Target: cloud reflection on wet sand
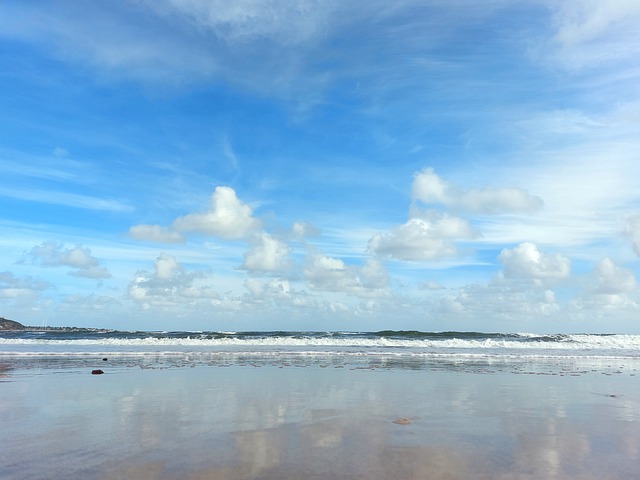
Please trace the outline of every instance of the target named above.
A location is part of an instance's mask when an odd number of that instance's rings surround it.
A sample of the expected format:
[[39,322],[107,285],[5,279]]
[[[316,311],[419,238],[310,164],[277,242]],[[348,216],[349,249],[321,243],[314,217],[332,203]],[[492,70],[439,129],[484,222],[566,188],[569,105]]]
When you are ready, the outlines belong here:
[[69,477],[142,480],[197,479],[457,479],[632,479],[640,459],[640,387],[632,376],[604,375],[596,371],[579,376],[523,375],[510,372],[483,373],[460,370],[402,370],[376,371],[345,368],[245,366],[234,365],[229,368],[124,369],[98,377],[65,371],[29,376],[17,375],[0,390],[0,442],[5,446],[7,479]]

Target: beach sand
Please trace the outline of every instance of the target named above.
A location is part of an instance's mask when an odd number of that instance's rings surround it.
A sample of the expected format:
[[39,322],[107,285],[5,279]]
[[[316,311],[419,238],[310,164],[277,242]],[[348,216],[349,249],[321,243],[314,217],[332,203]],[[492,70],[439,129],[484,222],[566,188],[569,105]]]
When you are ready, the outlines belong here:
[[333,362],[327,358],[297,361],[274,361],[267,359],[140,361],[130,358],[117,361],[91,360],[106,373],[94,376],[87,361],[51,364],[40,358],[38,367],[21,368],[20,360],[0,371],[0,479],[18,479],[296,479],[640,479],[640,374],[637,364],[613,360],[596,365],[575,363],[564,365],[509,361],[487,364],[436,359],[426,363],[395,365],[391,362]]

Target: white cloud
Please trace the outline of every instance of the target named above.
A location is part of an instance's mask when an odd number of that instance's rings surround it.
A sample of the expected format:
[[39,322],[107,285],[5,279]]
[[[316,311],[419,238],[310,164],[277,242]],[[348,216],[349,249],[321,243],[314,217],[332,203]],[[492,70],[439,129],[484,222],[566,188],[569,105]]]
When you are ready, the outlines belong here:
[[322,307],[322,302],[305,290],[298,290],[294,288],[289,280],[278,278],[265,279],[252,277],[247,279],[244,284],[248,292],[243,298],[243,308],[250,308],[251,307],[259,309],[264,313],[265,310],[275,307],[271,312],[278,317],[282,315],[282,308],[287,308],[290,313],[294,309],[299,314],[309,313],[313,315],[318,309]]
[[22,297],[32,297],[36,296],[41,292],[49,288],[50,284],[41,280],[30,278],[32,277],[22,278],[16,277],[12,272],[5,271],[0,273],[0,299],[16,299]]
[[[620,222],[631,213],[638,210],[638,188],[636,179],[640,177],[640,131],[639,127],[640,105],[637,101],[636,85],[614,96],[629,100],[622,103],[610,96],[611,88],[603,88],[599,83],[596,96],[588,100],[603,106],[597,113],[588,108],[568,113],[564,111],[530,112],[526,121],[512,123],[510,133],[514,135],[513,141],[520,145],[514,156],[528,158],[528,165],[515,165],[494,174],[526,180],[527,188],[544,198],[544,209],[526,218],[494,216],[474,219],[474,224],[482,231],[484,242],[497,244],[531,242],[565,248],[571,251],[572,257],[594,261],[610,254],[608,250],[611,240],[620,234]],[[627,226],[627,232],[633,240],[634,225],[632,216]]]
[[[333,1],[317,2],[302,0],[293,2],[244,0],[229,2],[222,0],[168,0],[165,4],[171,8],[159,7],[168,14],[182,16],[188,19],[200,28],[211,30],[217,38],[222,39],[230,44],[271,39],[282,45],[303,43],[324,33],[325,20],[338,3]],[[157,9],[158,1],[154,1],[149,4]]]
[[75,208],[92,210],[118,212],[125,212],[133,210],[131,206],[119,200],[65,192],[57,190],[47,190],[39,188],[18,188],[2,187],[0,190],[0,196],[52,205],[58,205]]
[[368,249],[378,255],[401,260],[435,260],[450,256],[456,256],[458,252],[454,244],[454,240],[472,239],[478,236],[466,220],[444,214],[438,214],[434,212],[428,212],[421,218],[415,217],[410,219],[404,224],[397,227],[387,234],[377,234],[369,240]]
[[290,98],[294,90],[311,93],[325,81],[322,73],[307,75],[306,82],[296,82],[296,74],[316,58],[308,54],[314,47],[315,41],[325,37],[334,28],[327,20],[342,2],[271,2],[247,0],[238,2],[183,0],[142,0],[133,4],[118,5],[97,3],[80,7],[73,2],[61,2],[54,8],[44,4],[35,11],[19,4],[5,8],[0,17],[2,35],[51,46],[56,55],[66,61],[90,66],[108,74],[158,84],[182,85],[219,79],[261,91],[268,90]]
[[28,253],[34,263],[47,267],[67,266],[76,269],[69,273],[75,276],[96,279],[101,279],[110,278],[111,274],[105,267],[101,267],[98,259],[91,254],[91,250],[85,247],[77,246],[73,248],[64,248],[64,245],[52,241],[48,241],[32,248]]
[[375,259],[368,258],[363,266],[347,266],[342,260],[317,253],[310,256],[304,269],[304,276],[308,286],[314,290],[329,292],[338,292],[361,297],[373,297],[386,296],[388,292],[388,274],[382,263]]
[[178,262],[175,257],[172,256],[165,253],[162,253],[157,259],[155,263],[155,278],[158,280],[170,280],[175,278],[177,273],[181,272],[181,266]]
[[632,271],[619,267],[610,258],[605,258],[597,265],[594,272],[597,280],[597,285],[594,292],[598,294],[611,295],[618,295],[630,292],[637,288],[637,284],[635,276]]
[[482,214],[529,213],[542,209],[543,203],[541,198],[531,195],[524,190],[515,188],[504,188],[496,189],[490,188],[463,190],[445,181],[436,174],[433,168],[426,168],[415,175],[412,188],[412,198],[426,204],[441,205],[455,210],[459,210]]
[[173,226],[178,231],[193,231],[226,239],[243,239],[260,228],[261,222],[253,216],[252,208],[239,200],[234,189],[223,186],[215,188],[211,201],[211,209],[204,213],[195,213],[180,217],[174,221]]
[[492,284],[469,284],[457,290],[448,290],[445,295],[429,297],[424,307],[431,315],[445,318],[450,322],[451,328],[460,329],[476,329],[478,325],[482,325],[485,330],[509,331],[516,324],[520,326],[527,325],[536,330],[553,323],[562,307],[557,303],[554,292],[548,289],[524,289],[514,288],[510,285]]
[[605,258],[597,264],[589,278],[587,286],[582,293],[570,303],[575,313],[586,313],[588,319],[592,321],[594,317],[602,318],[611,321],[623,319],[630,319],[637,320],[640,295],[636,278],[632,271],[618,266],[610,258]]
[[129,231],[129,236],[136,240],[163,243],[183,243],[185,240],[183,236],[178,232],[156,225],[150,225],[142,224],[131,227]]
[[315,237],[320,235],[320,230],[313,225],[307,222],[295,222],[292,227],[291,232],[293,237],[301,240],[310,237]]
[[632,215],[627,218],[627,222],[625,230],[625,234],[629,236],[631,239],[634,252],[640,257],[640,213],[635,213],[637,214]]
[[[316,103],[322,99],[328,87],[338,81],[378,83],[375,88],[382,90],[406,87],[409,82],[418,89],[425,88],[424,74],[433,70],[433,65],[449,64],[434,58],[433,47],[451,41],[451,33],[502,8],[501,2],[465,2],[464,15],[447,3],[427,5],[417,0],[390,3],[384,0],[370,0],[365,6],[359,2],[299,0],[287,1],[260,0],[222,1],[176,0],[141,0],[131,3],[117,4],[98,2],[80,6],[74,1],[57,1],[55,6],[44,3],[35,10],[18,2],[4,8],[0,15],[0,32],[5,36],[46,46],[65,61],[97,69],[100,73],[157,84],[182,85],[210,81],[218,81],[266,94],[290,99],[305,106]],[[405,73],[407,69],[418,74],[417,81]]]
[[596,0],[576,0],[569,2],[557,2],[553,4],[556,31],[552,48],[546,50],[546,54],[557,60],[564,66],[571,69],[592,68],[617,62],[630,61],[629,66],[633,67],[633,61],[640,53],[640,32],[637,26],[640,21],[640,4],[635,0],[618,0],[610,2],[604,2]]
[[292,263],[289,258],[290,249],[285,243],[269,234],[262,232],[256,245],[248,252],[244,256],[244,261],[241,268],[252,272],[276,272],[285,270],[291,267]]
[[200,282],[205,279],[204,273],[196,271],[187,272],[174,256],[162,252],[154,262],[154,272],[139,271],[129,285],[128,292],[129,297],[140,304],[145,308],[181,306],[185,307],[203,306],[198,301],[205,301],[210,306],[211,300],[220,298],[218,294],[212,287]]
[[289,281],[282,279],[271,279],[267,281],[255,278],[250,278],[245,281],[245,286],[253,297],[261,299],[268,298],[288,298],[291,293],[291,287]]
[[419,282],[417,287],[421,290],[441,290],[445,289],[445,287],[439,283],[435,281],[429,281],[425,282]]
[[559,254],[551,254],[540,252],[535,244],[526,242],[519,245],[512,249],[503,249],[499,255],[499,259],[503,266],[504,277],[513,278],[538,280],[561,279],[566,278],[570,275],[571,269],[571,263],[569,259]]

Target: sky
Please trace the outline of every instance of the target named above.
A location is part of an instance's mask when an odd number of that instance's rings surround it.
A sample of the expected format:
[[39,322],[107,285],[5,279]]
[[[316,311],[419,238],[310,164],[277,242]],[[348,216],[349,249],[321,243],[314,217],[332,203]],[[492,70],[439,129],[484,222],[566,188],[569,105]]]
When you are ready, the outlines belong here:
[[412,330],[435,331],[640,333],[640,3],[635,0],[429,0],[271,0],[195,0],[31,1],[7,0],[0,7],[0,315],[28,325],[103,327],[130,330]]

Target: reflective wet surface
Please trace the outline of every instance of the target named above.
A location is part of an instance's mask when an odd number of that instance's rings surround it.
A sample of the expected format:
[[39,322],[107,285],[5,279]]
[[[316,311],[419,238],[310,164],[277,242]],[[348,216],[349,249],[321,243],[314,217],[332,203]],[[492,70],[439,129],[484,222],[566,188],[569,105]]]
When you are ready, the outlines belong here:
[[[21,368],[19,362],[3,369],[0,380],[0,477],[10,479],[91,478],[166,479],[317,478],[410,479],[417,478],[628,479],[636,475],[640,459],[640,382],[632,364],[550,364],[530,362],[461,362],[455,359],[394,365],[392,359],[335,360],[327,356],[301,359],[214,358],[157,360],[127,358],[51,364]],[[95,365],[105,370],[105,375],[90,375]]]

